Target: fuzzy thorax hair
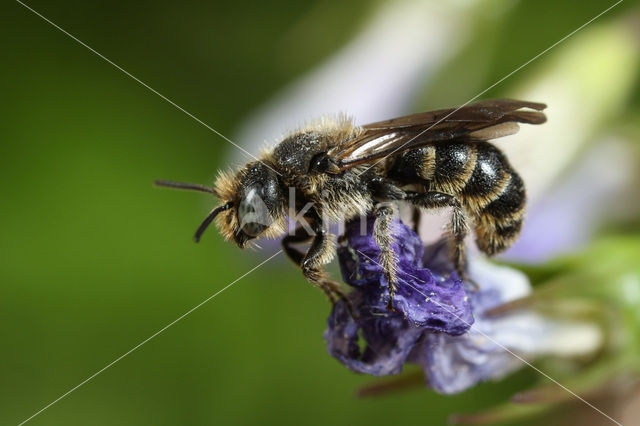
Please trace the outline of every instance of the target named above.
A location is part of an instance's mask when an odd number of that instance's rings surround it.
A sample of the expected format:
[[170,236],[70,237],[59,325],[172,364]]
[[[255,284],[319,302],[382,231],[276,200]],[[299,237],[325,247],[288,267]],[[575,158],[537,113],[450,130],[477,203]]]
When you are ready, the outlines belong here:
[[299,133],[305,133],[312,132],[326,135],[329,139],[333,141],[332,145],[337,146],[346,141],[361,134],[363,130],[360,126],[354,125],[354,118],[344,113],[339,113],[334,115],[325,115],[310,121],[306,123],[302,126],[284,135],[283,139],[293,136]]

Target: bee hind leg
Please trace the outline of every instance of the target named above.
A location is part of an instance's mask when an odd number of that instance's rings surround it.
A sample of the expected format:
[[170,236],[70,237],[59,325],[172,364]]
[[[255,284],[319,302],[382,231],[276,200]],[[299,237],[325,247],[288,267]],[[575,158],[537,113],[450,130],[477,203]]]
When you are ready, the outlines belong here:
[[449,228],[452,243],[451,248],[452,252],[451,256],[454,266],[459,278],[471,284],[476,292],[479,288],[476,282],[469,277],[467,273],[467,258],[465,252],[465,247],[464,240],[469,231],[469,228],[467,222],[467,218],[463,210],[458,206],[453,208],[451,222]]
[[467,272],[466,257],[464,241],[469,231],[466,215],[462,208],[459,201],[453,196],[445,193],[432,191],[424,193],[412,192],[407,192],[405,200],[410,202],[416,206],[428,209],[448,207],[453,207],[451,219],[448,229],[451,243],[451,258],[455,271],[461,279],[471,283],[477,289],[477,284],[468,278]]

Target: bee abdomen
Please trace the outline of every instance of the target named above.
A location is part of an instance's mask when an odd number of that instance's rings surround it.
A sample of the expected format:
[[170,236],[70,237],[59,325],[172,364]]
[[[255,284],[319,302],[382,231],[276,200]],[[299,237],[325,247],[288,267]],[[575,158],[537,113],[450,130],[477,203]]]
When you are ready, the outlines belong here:
[[419,179],[427,184],[427,190],[446,193],[458,199],[475,225],[478,247],[484,252],[490,255],[496,254],[510,247],[520,233],[526,200],[524,185],[519,175],[513,170],[504,154],[496,147],[485,141],[473,141],[465,140],[431,145],[407,152],[395,159],[389,171],[389,176],[402,183],[409,183]]
[[477,245],[484,252],[490,256],[501,252],[510,247],[519,234],[523,223],[526,200],[526,195],[523,182],[519,175],[512,170],[509,170],[510,179],[502,192],[492,201],[482,208],[477,218],[476,223]]
[[512,171],[505,157],[500,150],[488,143],[483,143],[476,146],[476,160],[473,165],[473,169],[466,182],[466,185],[461,189],[460,194],[468,208],[477,214],[486,206],[498,198],[506,189],[510,182]]
[[423,161],[422,178],[433,182],[433,187],[440,191],[451,194],[458,194],[466,187],[474,172],[477,167],[477,163],[480,153],[475,143],[471,143],[467,141],[462,142],[444,143],[435,145],[433,159],[426,157]]
[[509,171],[510,178],[507,185],[497,198],[492,201],[485,206],[482,211],[482,215],[488,215],[496,219],[503,220],[520,217],[525,205],[526,196],[523,182],[519,175],[513,171]]

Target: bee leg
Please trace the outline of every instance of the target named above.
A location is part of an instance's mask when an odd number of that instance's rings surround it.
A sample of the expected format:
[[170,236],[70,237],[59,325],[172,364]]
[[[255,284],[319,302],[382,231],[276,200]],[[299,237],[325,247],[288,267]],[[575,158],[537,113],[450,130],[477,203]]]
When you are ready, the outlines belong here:
[[397,277],[397,272],[396,267],[398,259],[396,254],[391,247],[394,241],[390,227],[395,214],[394,206],[389,203],[379,203],[375,209],[374,238],[381,251],[379,260],[386,278],[388,285],[389,297],[386,308],[390,311],[395,311],[393,304],[393,300],[396,291]]
[[[303,273],[307,279],[313,284],[322,288],[332,302],[336,302],[336,297],[333,291],[327,286],[322,285],[326,280],[323,272],[320,268],[308,267],[303,266],[307,255],[298,249],[292,246],[292,244],[301,243],[311,240],[313,236],[308,234],[305,228],[301,227],[298,227],[293,234],[285,236],[282,241],[283,250],[291,260],[303,269]],[[311,247],[308,251],[311,252]]]
[[[339,284],[329,278],[326,272],[322,269],[321,265],[332,257],[332,246],[327,235],[326,231],[322,225],[315,225],[321,222],[317,219],[312,221],[312,227],[316,236],[309,235],[305,228],[301,227],[297,228],[293,235],[288,235],[284,237],[282,241],[283,249],[293,262],[300,266],[306,279],[314,285],[322,289],[325,293],[332,304],[336,303],[339,300],[344,300],[350,313],[353,318],[357,318],[353,311],[351,303],[347,296],[341,289]],[[305,242],[313,239],[310,247],[306,254],[291,245],[293,244]]]
[[465,253],[464,240],[468,232],[465,215],[461,208],[458,205],[453,207],[449,229],[453,244],[452,245],[452,259],[456,270],[461,277],[466,274],[466,258]]
[[469,231],[466,216],[458,200],[451,195],[439,192],[430,191],[425,193],[411,192],[407,192],[405,199],[415,205],[424,208],[429,209],[447,207],[452,207],[453,209],[449,230],[451,238],[451,257],[455,270],[461,279],[472,283],[473,286],[477,288],[477,284],[470,280],[466,273],[466,261],[464,240]]
[[421,217],[421,213],[420,208],[416,207],[413,207],[412,216],[413,231],[417,234],[419,234],[420,221]]
[[374,178],[370,183],[370,187],[374,199],[381,202],[375,206],[374,238],[381,251],[379,260],[386,278],[388,285],[389,298],[387,304],[387,310],[394,312],[393,301],[397,288],[397,273],[396,266],[398,261],[397,256],[391,247],[394,240],[390,228],[391,223],[395,214],[394,206],[390,201],[403,200],[406,195],[405,191],[401,189],[393,183],[383,178]]
[[340,300],[343,300],[349,313],[353,319],[358,319],[359,317],[354,310],[351,301],[341,288],[340,284],[330,279],[327,273],[321,268],[320,267],[309,270],[302,269],[306,279],[314,285],[322,289],[332,304],[334,304]]
[[351,302],[347,294],[343,292],[339,284],[329,278],[327,272],[320,268],[316,268],[309,274],[305,273],[305,277],[314,285],[322,289],[332,304],[334,304],[340,300],[343,300],[349,313],[353,319],[357,319],[360,317],[356,314]]
[[300,266],[304,258],[304,253],[298,249],[292,246],[292,244],[302,243],[310,240],[312,237],[304,227],[298,227],[293,234],[289,234],[285,236],[282,240],[282,244],[283,250],[287,255],[296,265]]
[[[320,271],[322,266],[331,260],[335,252],[331,243],[330,236],[322,220],[318,217],[314,217],[312,221],[312,228],[315,234],[312,239],[311,244],[300,265],[306,277],[310,279],[314,278],[315,271]],[[314,280],[319,281],[319,278]]]

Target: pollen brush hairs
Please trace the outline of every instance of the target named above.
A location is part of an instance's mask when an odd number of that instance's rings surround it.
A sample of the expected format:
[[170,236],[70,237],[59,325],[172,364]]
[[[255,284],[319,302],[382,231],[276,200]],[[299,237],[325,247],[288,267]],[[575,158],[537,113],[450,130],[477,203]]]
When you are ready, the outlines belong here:
[[[289,134],[255,161],[250,162],[233,174],[221,173],[213,188],[195,184],[156,180],[158,186],[212,193],[222,204],[213,209],[199,227],[194,237],[197,242],[210,223],[215,221],[223,237],[243,248],[254,239],[279,237],[287,230],[286,210],[292,193],[294,206],[306,222],[282,238],[283,249],[311,283],[323,289],[332,302],[345,297],[338,284],[330,279],[323,267],[335,255],[335,247],[327,229],[328,223],[373,214],[375,239],[381,250],[379,261],[385,271],[390,293],[388,309],[394,310],[393,301],[397,281],[390,226],[395,212],[392,204],[407,203],[418,209],[435,209],[449,207],[452,211],[449,229],[452,250],[451,257],[458,275],[466,277],[464,241],[471,225],[475,230],[478,249],[490,256],[502,252],[513,244],[521,229],[526,201],[524,183],[503,153],[488,140],[517,133],[518,123],[539,124],[545,123],[544,104],[506,99],[482,101],[462,107],[420,113],[356,127],[350,119],[323,120]],[[293,245],[310,242],[308,250],[302,251]]]

